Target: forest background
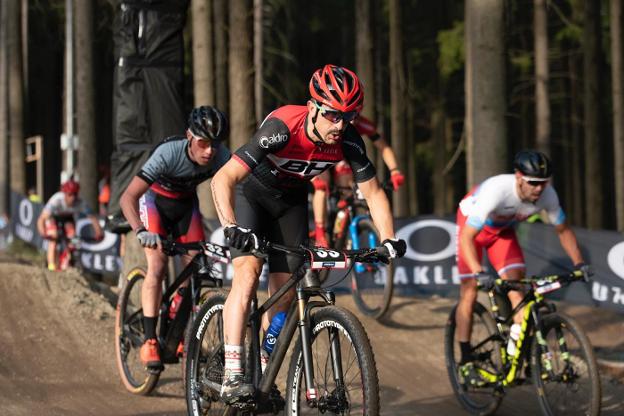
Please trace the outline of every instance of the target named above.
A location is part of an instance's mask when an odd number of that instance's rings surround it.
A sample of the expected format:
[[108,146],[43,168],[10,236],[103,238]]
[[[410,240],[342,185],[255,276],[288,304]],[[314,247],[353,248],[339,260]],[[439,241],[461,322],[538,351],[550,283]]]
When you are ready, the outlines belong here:
[[[400,168],[407,175],[407,185],[393,195],[393,208],[397,217],[425,214],[451,215],[467,189],[489,176],[510,171],[514,153],[523,148],[537,148],[550,155],[554,163],[553,182],[572,225],[624,231],[624,110],[622,52],[622,0],[443,0],[328,0],[306,1],[272,0],[191,0],[184,35],[184,113],[196,105],[213,104],[227,112],[231,121],[230,148],[235,149],[248,140],[265,115],[280,105],[306,103],[311,72],[329,62],[354,69],[363,81],[366,96],[363,114],[374,120],[397,154]],[[8,211],[9,190],[25,194],[37,179],[33,165],[25,163],[25,137],[42,134],[44,151],[44,199],[58,189],[65,153],[61,151],[61,134],[67,131],[64,102],[65,30],[66,4],[73,3],[76,92],[75,121],[80,142],[77,157],[82,196],[95,207],[97,201],[98,165],[108,165],[114,147],[113,100],[115,59],[113,21],[121,2],[109,0],[2,0],[0,7],[0,213]],[[370,146],[382,180],[389,174]]]

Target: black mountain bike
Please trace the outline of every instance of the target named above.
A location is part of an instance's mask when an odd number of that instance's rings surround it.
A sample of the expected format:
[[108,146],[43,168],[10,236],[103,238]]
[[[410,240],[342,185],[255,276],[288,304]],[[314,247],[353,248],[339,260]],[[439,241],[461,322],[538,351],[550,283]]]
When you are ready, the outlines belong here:
[[[489,415],[494,413],[502,401],[506,389],[530,380],[537,390],[538,401],[544,415],[587,415],[594,416],[600,413],[601,388],[598,370],[591,344],[579,324],[571,318],[556,311],[555,305],[544,300],[544,294],[557,290],[572,282],[587,279],[581,270],[566,274],[526,278],[519,281],[508,281],[487,276],[479,281],[479,288],[487,292],[490,302],[491,312],[477,301],[473,312],[472,351],[476,370],[484,381],[484,385],[476,386],[465,382],[459,368],[460,354],[455,334],[456,325],[455,318],[456,306],[451,312],[446,326],[445,339],[445,357],[448,374],[455,394],[462,406],[470,413],[476,415]],[[509,341],[509,326],[513,321],[513,316],[524,306],[521,334],[516,342],[515,354],[509,355],[506,348]],[[528,292],[518,306],[512,311],[506,294],[510,289],[523,291],[528,288]]]
[[[374,225],[367,205],[357,187],[338,187],[332,195],[332,200],[337,200],[335,209],[327,215],[333,225],[329,233],[329,243],[338,250],[348,249],[374,248],[381,244],[378,232]],[[381,319],[387,312],[391,302],[394,286],[393,282],[394,270],[392,260],[388,263],[376,262],[356,263],[351,272],[351,290],[354,301],[358,308],[362,313],[375,319]],[[322,282],[327,279],[329,271],[325,271],[321,273]],[[386,191],[391,190],[391,184],[387,183],[382,185]]]
[[[222,276],[215,262],[229,262],[229,249],[209,242],[181,243],[163,240],[162,249],[169,256],[185,254],[189,251],[200,251],[171,283],[164,287],[159,313],[157,329],[162,363],[169,364],[179,362],[178,346],[184,338],[186,328],[199,306],[210,292],[222,287]],[[116,311],[115,338],[116,360],[121,379],[126,389],[135,394],[147,395],[155,388],[162,370],[147,369],[140,360],[139,352],[144,340],[143,315],[141,300],[141,291],[146,272],[140,268],[134,268],[127,275],[118,299]],[[190,284],[182,292],[182,300],[174,318],[170,320],[169,313],[172,296],[185,280],[190,277]]]
[[[362,263],[375,262],[388,256],[386,248],[353,250],[340,252],[328,249],[289,247],[263,242],[259,253],[280,252],[303,257],[304,262],[292,275],[289,281],[259,307],[255,298],[252,302],[245,348],[245,372],[248,382],[254,385],[256,392],[253,401],[228,407],[219,400],[224,369],[223,310],[225,298],[222,294],[212,296],[202,305],[187,336],[186,389],[187,408],[190,415],[201,415],[278,413],[285,407],[285,415],[312,414],[348,414],[379,415],[379,392],[377,370],[369,339],[361,323],[351,312],[336,306],[334,292],[321,287],[317,269],[346,268],[348,259]],[[296,299],[291,306],[264,373],[260,370],[260,324],[262,315],[281,297],[296,285]],[[292,353],[287,379],[285,402],[274,383],[298,327],[300,332]]]

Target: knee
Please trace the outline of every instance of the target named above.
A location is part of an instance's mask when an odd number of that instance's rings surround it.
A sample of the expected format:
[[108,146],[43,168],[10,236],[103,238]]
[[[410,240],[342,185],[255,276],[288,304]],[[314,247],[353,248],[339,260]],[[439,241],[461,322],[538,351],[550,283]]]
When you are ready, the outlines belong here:
[[470,278],[470,281],[462,281],[460,289],[460,304],[471,304],[475,302],[477,298],[477,288],[476,281]]
[[252,264],[243,264],[235,267],[233,280],[232,283],[232,288],[250,296],[255,289],[257,285],[259,274],[260,276],[261,268],[256,266]]

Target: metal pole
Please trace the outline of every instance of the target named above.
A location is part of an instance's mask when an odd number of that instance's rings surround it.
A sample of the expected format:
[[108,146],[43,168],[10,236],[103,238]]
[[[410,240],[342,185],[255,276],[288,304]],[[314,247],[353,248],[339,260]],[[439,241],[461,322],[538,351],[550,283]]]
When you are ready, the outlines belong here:
[[66,99],[66,122],[64,143],[60,144],[65,153],[65,168],[60,181],[66,180],[73,175],[75,169],[74,164],[74,84],[74,71],[73,64],[74,58],[73,53],[73,0],[66,0],[66,2],[65,51],[66,62],[65,69]]

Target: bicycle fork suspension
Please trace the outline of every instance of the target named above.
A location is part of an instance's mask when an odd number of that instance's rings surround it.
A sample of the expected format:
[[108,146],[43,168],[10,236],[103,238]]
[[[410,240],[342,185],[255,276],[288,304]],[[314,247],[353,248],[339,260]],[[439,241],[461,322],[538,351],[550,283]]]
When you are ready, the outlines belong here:
[[298,291],[297,296],[299,319],[298,323],[301,340],[303,360],[304,364],[304,373],[306,384],[306,399],[309,407],[316,407],[318,398],[314,380],[313,369],[313,363],[311,347],[311,329],[306,326],[306,301],[303,294]]

